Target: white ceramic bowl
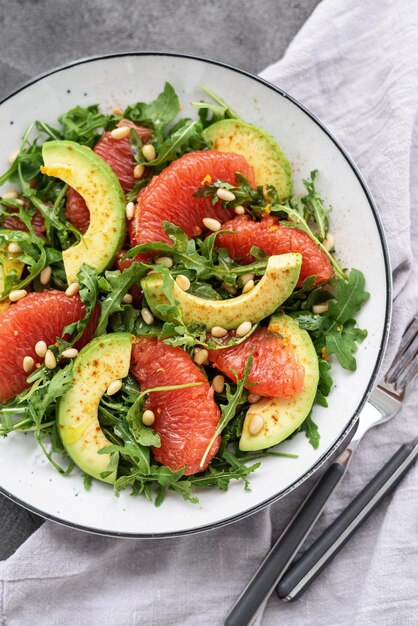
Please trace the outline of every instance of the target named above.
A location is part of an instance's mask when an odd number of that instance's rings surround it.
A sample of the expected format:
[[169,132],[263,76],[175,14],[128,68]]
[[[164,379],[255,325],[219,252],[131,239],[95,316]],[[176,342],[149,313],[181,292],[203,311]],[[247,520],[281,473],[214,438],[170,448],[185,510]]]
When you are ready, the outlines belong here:
[[133,498],[126,492],[116,499],[111,487],[95,481],[89,492],[85,491],[78,472],[63,478],[47,462],[31,435],[14,434],[0,441],[0,491],[16,502],[45,517],[84,530],[111,535],[144,537],[183,534],[216,527],[244,517],[290,492],[327,460],[353,425],[373,385],[385,346],[390,315],[391,283],[386,243],[378,214],[365,184],[350,158],[337,141],[316,118],[290,96],[262,80],[239,70],[215,62],[175,54],[131,53],[79,61],[35,79],[4,100],[0,107],[1,144],[0,149],[0,171],[6,170],[8,155],[18,147],[20,137],[31,122],[37,118],[53,124],[58,115],[76,105],[100,103],[105,110],[135,102],[153,99],[161,90],[166,79],[174,85],[184,107],[181,114],[196,114],[189,103],[203,97],[198,85],[203,84],[215,91],[246,120],[262,127],[274,136],[292,163],[296,191],[302,191],[301,180],[313,169],[319,169],[319,191],[332,207],[332,231],[335,235],[338,254],[346,266],[358,268],[364,272],[371,297],[358,318],[359,325],[368,330],[368,336],[357,352],[358,369],[352,374],[336,366],[333,370],[335,385],[330,395],[328,408],[315,407],[313,417],[320,427],[321,440],[319,450],[313,450],[303,433],[280,445],[279,450],[299,454],[298,459],[271,457],[263,460],[261,468],[251,476],[251,492],[245,492],[241,483],[233,483],[226,494],[214,488],[199,493],[200,503],[193,505],[172,494],[159,509],[141,497]]

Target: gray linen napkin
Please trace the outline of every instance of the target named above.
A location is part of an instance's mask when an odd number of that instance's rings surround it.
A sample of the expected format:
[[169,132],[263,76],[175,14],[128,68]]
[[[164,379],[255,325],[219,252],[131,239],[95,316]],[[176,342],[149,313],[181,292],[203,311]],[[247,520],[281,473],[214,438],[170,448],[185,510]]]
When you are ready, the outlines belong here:
[[[311,484],[305,484],[287,498],[248,519],[219,530],[185,538],[161,540],[123,540],[91,536],[46,522],[14,555],[0,565],[0,624],[11,626],[58,626],[74,623],[105,626],[146,624],[150,626],[211,626],[220,624],[237,596]],[[356,2],[352,0],[324,0],[290,46],[283,60],[264,71],[263,76],[296,96],[317,114],[348,148],[366,178],[382,214],[388,234],[394,272],[396,301],[388,363],[407,321],[418,308],[418,280],[413,268],[418,236],[415,220],[418,189],[418,139],[416,119],[418,75],[418,8],[413,0],[397,5],[392,2]],[[268,626],[291,623],[295,626],[418,625],[418,470],[413,468],[394,494],[378,510],[299,602],[286,606],[272,596],[259,623]],[[396,421],[369,433],[359,449],[350,472],[327,507],[314,536],[329,523],[399,446],[418,432],[415,410],[418,392],[411,397]]]

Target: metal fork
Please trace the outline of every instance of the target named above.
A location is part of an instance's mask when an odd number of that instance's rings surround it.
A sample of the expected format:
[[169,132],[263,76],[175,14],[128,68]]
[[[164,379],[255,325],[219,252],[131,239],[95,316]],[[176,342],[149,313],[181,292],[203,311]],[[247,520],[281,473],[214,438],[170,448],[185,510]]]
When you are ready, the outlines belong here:
[[388,492],[396,485],[418,456],[418,439],[403,445],[354,500],[302,556],[298,561],[289,568],[292,559],[320,516],[329,498],[343,478],[356,448],[364,434],[372,427],[387,421],[397,413],[413,385],[418,373],[418,316],[415,316],[405,331],[398,351],[386,376],[374,389],[360,415],[357,429],[349,445],[330,466],[306,498],[282,534],[272,548],[234,605],[225,622],[225,626],[246,626],[252,622],[278,582],[277,592],[280,599],[287,601],[297,600],[325,566],[337,553]]

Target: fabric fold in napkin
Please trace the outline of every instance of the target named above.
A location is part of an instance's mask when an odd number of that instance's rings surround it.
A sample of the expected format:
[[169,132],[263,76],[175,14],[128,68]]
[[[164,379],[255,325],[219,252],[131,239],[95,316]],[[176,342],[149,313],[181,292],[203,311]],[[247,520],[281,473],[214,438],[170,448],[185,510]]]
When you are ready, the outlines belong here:
[[[0,625],[13,626],[84,624],[91,626],[215,626],[222,623],[230,607],[296,509],[312,481],[268,509],[229,527],[188,537],[159,540],[129,540],[91,536],[47,521],[14,555],[0,565]],[[320,118],[350,152],[372,191],[387,231],[393,268],[395,304],[391,337],[386,366],[393,355],[406,324],[418,308],[417,273],[418,127],[416,121],[418,90],[418,5],[413,0],[391,1],[326,0],[320,4],[290,46],[284,58],[262,72],[262,76],[298,98]],[[273,595],[257,623],[265,625],[320,626],[418,625],[418,467],[414,468],[299,602],[285,606]],[[328,505],[313,536],[317,535],[342,509],[403,442],[418,434],[416,392],[394,421],[371,431],[359,448],[349,473]]]

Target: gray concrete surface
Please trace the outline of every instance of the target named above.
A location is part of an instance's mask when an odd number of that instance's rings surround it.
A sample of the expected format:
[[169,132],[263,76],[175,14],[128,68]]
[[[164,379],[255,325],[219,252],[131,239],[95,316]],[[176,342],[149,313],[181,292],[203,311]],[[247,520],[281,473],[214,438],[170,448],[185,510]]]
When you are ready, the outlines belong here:
[[[288,44],[318,4],[318,0],[164,0],[118,0],[0,0],[0,99],[29,79],[49,69],[81,57],[128,50],[166,50],[194,54],[229,63],[251,72],[256,73],[282,56]],[[0,560],[7,558],[43,521],[0,495]]]

